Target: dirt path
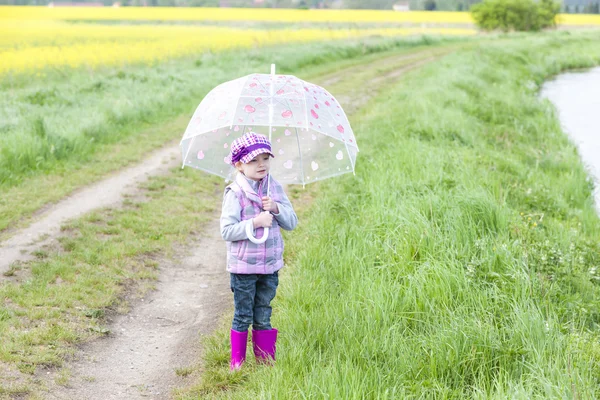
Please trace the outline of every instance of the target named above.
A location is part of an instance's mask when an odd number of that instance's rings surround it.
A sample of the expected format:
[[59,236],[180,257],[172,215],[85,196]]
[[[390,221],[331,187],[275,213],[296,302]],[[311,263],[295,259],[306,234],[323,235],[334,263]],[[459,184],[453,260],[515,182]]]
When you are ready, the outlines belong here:
[[[218,213],[215,213],[205,230],[205,236],[198,238],[193,247],[180,249],[174,260],[163,260],[160,264],[160,274],[156,287],[142,299],[132,301],[129,314],[116,316],[109,323],[111,334],[104,338],[82,346],[75,360],[65,367],[70,374],[67,388],[48,381],[49,391],[44,398],[55,399],[166,399],[171,397],[173,388],[187,383],[174,372],[199,360],[198,333],[210,334],[221,317],[231,306],[228,276],[224,271],[225,259],[225,246],[218,233]],[[43,217],[29,227],[17,233],[0,245],[0,274],[8,269],[11,263],[28,259],[30,254],[43,245],[56,240],[63,222],[100,207],[118,207],[124,193],[135,194],[139,183],[151,175],[164,174],[180,162],[177,144],[173,143],[158,151],[143,163],[81,190],[49,209]],[[330,82],[328,88],[345,107],[347,114],[353,114],[383,89],[396,81],[406,72],[449,52],[438,49],[428,49],[416,53],[379,59],[368,66],[378,66],[378,71],[365,78],[365,65],[354,66],[323,77],[314,83]]]
[[119,315],[110,323],[111,335],[82,347],[78,360],[69,365],[72,373],[68,387],[57,386],[52,389],[48,399],[78,399],[97,400],[120,399],[169,399],[172,389],[185,383],[185,379],[176,375],[177,368],[183,369],[199,360],[198,335],[209,335],[218,324],[219,318],[229,307],[229,288],[228,275],[222,270],[225,263],[224,245],[219,233],[219,224],[216,218],[206,228],[207,236],[198,238],[191,254],[175,260],[161,262],[161,274],[155,290],[133,303],[131,312],[125,315]]
[[7,240],[0,244],[0,278],[10,267],[15,261],[26,261],[33,258],[32,253],[43,246],[50,244],[55,240],[60,231],[60,227],[64,222],[85,214],[95,209],[112,206],[118,207],[122,201],[124,195],[134,194],[139,190],[138,185],[146,180],[149,176],[164,174],[171,168],[179,164],[181,158],[177,143],[171,143],[163,148],[158,150],[142,163],[124,170],[95,184],[79,190],[50,208],[45,212],[41,218],[26,228],[17,232]]

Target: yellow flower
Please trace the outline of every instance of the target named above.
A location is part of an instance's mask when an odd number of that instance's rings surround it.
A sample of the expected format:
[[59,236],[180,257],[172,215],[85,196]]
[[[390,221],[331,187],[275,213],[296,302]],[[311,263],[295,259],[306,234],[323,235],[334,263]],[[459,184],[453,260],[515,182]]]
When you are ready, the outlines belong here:
[[[320,41],[370,36],[401,36],[421,34],[460,35],[471,35],[477,32],[471,28],[448,28],[434,25],[452,23],[471,24],[469,13],[405,13],[357,10],[307,10],[192,8],[144,7],[102,8],[64,7],[55,8],[41,7],[9,7],[0,7],[0,76],[9,72],[25,73],[39,71],[47,68],[78,67],[96,68],[101,66],[137,63],[149,65],[171,58],[212,51],[300,42]],[[120,25],[110,25],[78,23],[73,25],[70,20],[175,21],[191,20],[230,21],[271,21],[297,23],[324,22],[375,23],[369,28],[344,28],[334,29],[311,27],[297,27],[270,29],[246,29],[222,26],[150,24]],[[377,27],[376,23],[394,23],[418,23],[422,25],[407,27]]]

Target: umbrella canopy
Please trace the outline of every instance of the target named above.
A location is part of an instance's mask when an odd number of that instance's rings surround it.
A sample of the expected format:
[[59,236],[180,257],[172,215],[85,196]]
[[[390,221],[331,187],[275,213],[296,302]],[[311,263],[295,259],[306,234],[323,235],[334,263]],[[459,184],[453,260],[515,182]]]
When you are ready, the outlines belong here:
[[181,142],[183,167],[188,166],[221,176],[227,180],[233,180],[236,170],[225,162],[232,141],[246,132],[252,131],[267,136],[271,141],[274,158],[271,162],[271,174],[282,184],[305,184],[353,171],[358,151],[358,146],[346,115],[334,96],[320,86],[306,82],[292,75],[275,75],[273,65],[271,74],[254,74],[221,84],[208,93],[199,105],[189,123]]

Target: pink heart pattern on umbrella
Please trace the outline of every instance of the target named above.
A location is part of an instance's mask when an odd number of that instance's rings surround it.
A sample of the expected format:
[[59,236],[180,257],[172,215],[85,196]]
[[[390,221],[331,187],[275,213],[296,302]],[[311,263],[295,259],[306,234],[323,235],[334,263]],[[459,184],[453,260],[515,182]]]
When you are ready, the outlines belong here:
[[[347,118],[337,101],[326,89],[289,75],[252,74],[220,85],[208,93],[199,105],[181,142],[184,164],[230,178],[232,172],[223,167],[222,160],[228,155],[230,142],[250,130],[272,137],[272,146],[275,157],[272,162],[273,173],[281,183],[294,183],[312,181],[354,170],[354,164],[358,151],[355,138]],[[218,168],[211,165],[218,162]],[[268,126],[274,128],[269,132]],[[188,157],[189,153],[196,157]]]

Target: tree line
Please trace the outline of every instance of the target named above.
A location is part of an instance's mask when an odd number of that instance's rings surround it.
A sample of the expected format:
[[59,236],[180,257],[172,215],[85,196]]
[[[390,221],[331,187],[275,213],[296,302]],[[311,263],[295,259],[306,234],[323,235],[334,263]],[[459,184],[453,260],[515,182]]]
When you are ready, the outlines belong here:
[[[473,5],[483,2],[481,0],[0,0],[0,5],[46,5],[52,1],[56,3],[65,2],[88,3],[100,3],[109,6],[118,1],[123,6],[129,6],[214,7],[275,8],[294,8],[307,9],[311,8],[334,9],[372,9],[391,10],[394,4],[409,2],[410,10],[447,11],[470,11]],[[564,0],[560,3],[562,12],[575,13],[600,13],[600,0]]]
[[58,3],[64,2],[75,3],[102,3],[108,6],[118,1],[123,7],[128,5],[164,6],[212,7],[277,8],[294,8],[307,9],[311,8],[334,9],[370,9],[391,10],[395,4],[408,2],[411,10],[468,11],[472,5],[478,3],[483,0],[0,0],[0,5],[46,5],[51,2]]

